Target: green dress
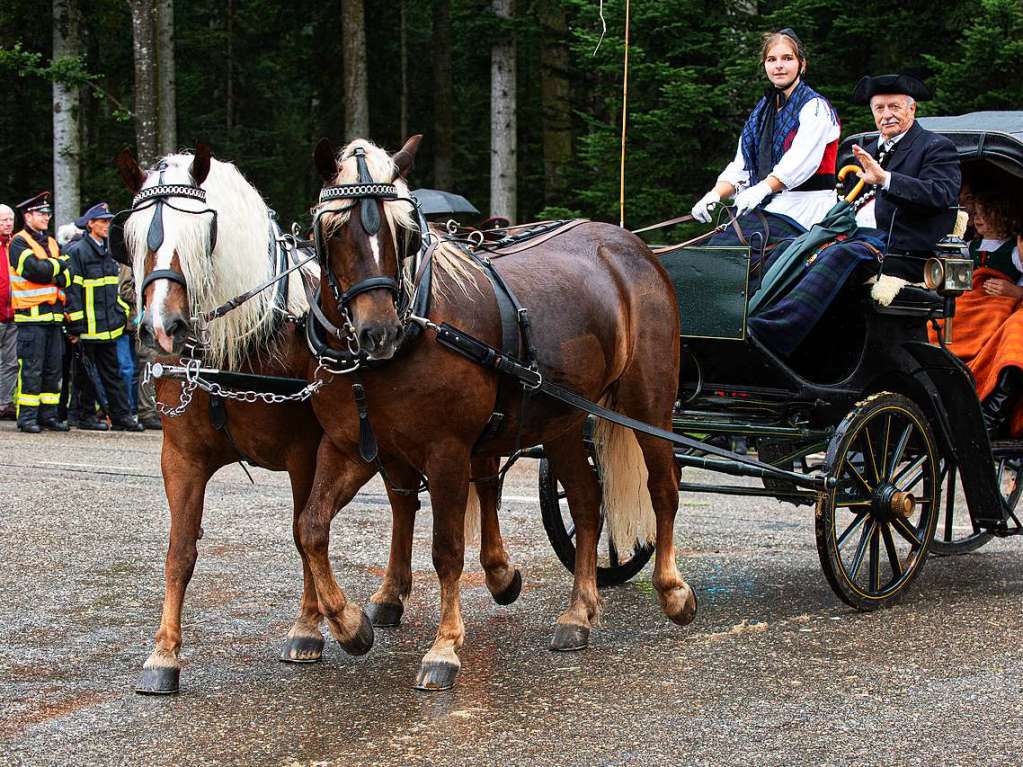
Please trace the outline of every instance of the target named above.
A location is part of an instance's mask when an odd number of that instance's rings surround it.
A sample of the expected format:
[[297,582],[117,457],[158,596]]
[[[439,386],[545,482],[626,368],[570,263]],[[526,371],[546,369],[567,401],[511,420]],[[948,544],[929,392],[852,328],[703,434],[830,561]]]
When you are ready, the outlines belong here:
[[1017,285],[1023,277],[1023,273],[1016,265],[1012,256],[1015,246],[1015,239],[1011,238],[1001,242],[989,239],[972,241],[969,245],[969,254],[973,258],[975,269],[984,266],[998,271],[1004,274],[1008,280]]

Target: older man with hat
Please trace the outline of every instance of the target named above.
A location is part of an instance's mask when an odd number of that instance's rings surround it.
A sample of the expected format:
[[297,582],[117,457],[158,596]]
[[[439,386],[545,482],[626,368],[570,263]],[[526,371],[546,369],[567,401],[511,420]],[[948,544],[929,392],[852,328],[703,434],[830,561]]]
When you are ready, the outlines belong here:
[[878,140],[852,150],[862,169],[860,176],[870,187],[862,197],[855,221],[842,221],[840,212],[828,226],[812,229],[804,243],[796,242],[795,257],[786,261],[801,270],[793,282],[769,301],[753,298],[748,326],[751,334],[782,357],[792,356],[850,280],[860,282],[880,272],[913,282],[922,281],[924,260],[933,255],[936,244],[953,230],[961,178],[958,154],[950,139],[927,131],[915,122],[916,101],[931,98],[927,88],[918,80],[905,74],[862,78],[853,95],[858,103],[869,103],[880,135]]
[[860,177],[871,187],[861,199],[857,213],[858,227],[879,229],[885,238],[887,255],[897,257],[888,260],[883,271],[916,282],[921,280],[924,261],[932,255],[935,245],[954,228],[961,181],[961,170],[956,148],[950,139],[923,129],[915,120],[916,102],[931,99],[931,93],[920,80],[902,73],[861,78],[852,96],[856,103],[869,105],[879,134],[877,142],[870,142],[866,148],[853,146],[854,157],[863,169]]
[[107,430],[107,425],[96,418],[96,404],[101,395],[97,388],[101,385],[107,396],[112,429],[123,431],[142,431],[143,427],[133,417],[125,384],[120,374],[116,344],[125,331],[128,310],[118,293],[118,264],[110,257],[107,239],[112,214],[106,202],[100,202],[88,209],[74,224],[88,232],[67,250],[74,276],[68,292],[68,331],[70,340],[80,348],[85,375],[80,386],[81,415],[78,428],[88,430]]
[[18,428],[25,433],[38,433],[44,428],[66,432],[68,427],[57,419],[62,367],[65,290],[71,282],[71,274],[55,240],[46,233],[52,212],[49,192],[43,192],[15,206],[23,213],[25,227],[12,238],[8,254],[12,305],[18,330],[19,383],[17,400]]

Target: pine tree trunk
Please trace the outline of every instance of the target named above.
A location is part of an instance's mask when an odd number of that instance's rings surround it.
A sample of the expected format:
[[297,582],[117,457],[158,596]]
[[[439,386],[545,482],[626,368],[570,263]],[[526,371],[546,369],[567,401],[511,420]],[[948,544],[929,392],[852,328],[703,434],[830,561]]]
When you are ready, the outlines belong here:
[[[491,216],[503,216],[513,223],[516,219],[517,180],[516,175],[517,151],[516,84],[516,49],[514,37],[510,35],[499,40],[493,45],[491,55],[491,191],[490,210]],[[499,18],[510,20],[514,15],[514,0],[492,0],[492,9]]]
[[557,0],[540,0],[538,7],[543,33],[541,72],[541,88],[544,172],[545,181],[544,192],[545,203],[549,205],[563,204],[568,189],[567,172],[571,165],[572,153],[571,113],[569,93],[569,79],[568,24],[563,4]]
[[156,0],[131,0],[134,62],[134,111],[138,160],[143,167],[151,165],[158,157],[157,123],[158,101],[156,83],[157,65],[155,43],[156,13]]
[[400,132],[399,137],[402,142],[408,137],[408,82],[407,59],[407,0],[400,0],[400,58],[401,80],[400,111]]
[[234,65],[233,45],[234,41],[234,23],[236,8],[235,0],[228,0],[227,5],[226,35],[227,39],[226,62],[226,76],[225,121],[225,131],[229,138],[232,131],[234,122],[233,117],[234,89],[233,91],[234,77],[233,71]]
[[369,118],[364,5],[363,0],[341,0],[342,20],[342,47],[345,114],[344,123],[346,142],[360,137],[369,138]]
[[[53,175],[54,222],[57,226],[65,224],[77,217],[81,213],[80,180],[81,131],[80,126],[80,88],[67,86],[54,80],[53,89]],[[53,62],[81,55],[80,12],[78,0],[53,0]]]
[[444,190],[453,190],[453,114],[454,106],[452,70],[450,16],[450,0],[433,0],[433,23],[432,40],[434,112],[434,187]]
[[159,83],[158,89],[159,115],[159,154],[168,154],[177,150],[176,112],[176,76],[174,42],[174,0],[158,0],[158,19],[157,40]]

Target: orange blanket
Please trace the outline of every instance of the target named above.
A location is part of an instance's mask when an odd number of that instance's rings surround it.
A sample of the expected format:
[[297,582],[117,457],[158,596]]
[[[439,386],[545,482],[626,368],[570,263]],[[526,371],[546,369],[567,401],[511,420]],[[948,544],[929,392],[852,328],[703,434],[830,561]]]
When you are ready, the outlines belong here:
[[[980,268],[974,274],[973,289],[957,299],[953,328],[953,342],[948,348],[968,365],[975,378],[978,398],[983,401],[994,390],[1000,372],[1006,367],[1015,366],[1023,369],[1023,311],[1015,309],[1018,305],[1014,299],[988,295],[980,286],[985,280],[994,278],[1005,279],[1004,275],[992,269]],[[1008,425],[1013,438],[1023,434],[1023,399],[1016,402]],[[932,328],[928,330],[932,341],[937,344],[937,338]]]
[[[1013,366],[1023,369],[1023,311],[1015,311],[1001,325],[998,329],[987,341],[976,356],[967,363],[975,377],[978,397],[983,400],[994,390],[1000,372],[1007,367]],[[1023,400],[1017,400],[1014,404],[1013,412],[1009,422],[1009,431],[1014,438],[1018,438],[1023,432]]]
[[[981,267],[974,272],[973,288],[958,298],[956,302],[956,311],[953,323],[953,341],[948,347],[955,355],[968,364],[977,356],[988,341],[1000,328],[1013,312],[1017,302],[1010,298],[990,295],[983,291],[981,284],[988,279],[1007,279],[1002,273],[992,269]],[[929,326],[928,332],[932,343],[938,343],[934,328]]]

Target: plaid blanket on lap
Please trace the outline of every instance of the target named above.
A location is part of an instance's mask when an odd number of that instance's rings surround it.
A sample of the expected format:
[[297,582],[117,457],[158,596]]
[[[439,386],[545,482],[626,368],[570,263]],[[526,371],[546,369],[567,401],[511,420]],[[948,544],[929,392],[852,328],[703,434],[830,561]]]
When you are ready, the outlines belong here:
[[883,247],[883,241],[877,237],[868,235],[855,235],[850,238],[830,241],[812,251],[804,261],[802,275],[789,290],[758,310],[748,321],[748,327],[758,340],[780,356],[789,357],[812,330],[857,268],[864,266],[876,272],[877,258]]

